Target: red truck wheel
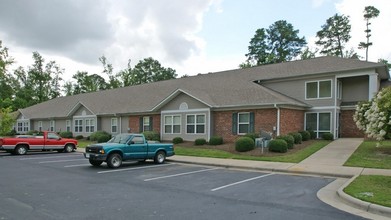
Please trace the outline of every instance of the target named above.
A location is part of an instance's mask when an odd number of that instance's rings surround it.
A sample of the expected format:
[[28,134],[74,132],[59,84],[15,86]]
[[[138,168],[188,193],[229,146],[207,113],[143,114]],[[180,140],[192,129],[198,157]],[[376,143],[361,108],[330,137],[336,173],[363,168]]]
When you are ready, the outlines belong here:
[[15,153],[18,155],[23,155],[27,153],[28,149],[25,145],[20,145],[22,146],[17,146],[15,150]]
[[69,153],[73,151],[74,149],[74,148],[71,144],[67,144],[64,149],[66,153]]

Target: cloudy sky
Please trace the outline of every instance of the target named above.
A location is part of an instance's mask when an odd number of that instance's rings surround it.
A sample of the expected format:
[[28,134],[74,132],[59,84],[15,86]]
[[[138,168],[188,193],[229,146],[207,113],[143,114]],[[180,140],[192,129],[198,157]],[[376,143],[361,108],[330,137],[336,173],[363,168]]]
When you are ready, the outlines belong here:
[[157,60],[165,67],[176,69],[179,76],[186,74],[191,75],[237,68],[245,59],[249,42],[258,28],[267,28],[277,20],[286,20],[299,30],[299,35],[305,37],[310,47],[314,46],[315,36],[327,19],[337,13],[350,16],[352,29],[348,48],[353,48],[364,57],[366,51],[357,49],[358,42],[365,41],[363,11],[365,6],[372,5],[380,10],[380,16],[372,21],[372,35],[371,40],[374,44],[369,50],[369,61],[376,61],[381,58],[391,61],[391,0],[277,0],[273,1],[259,0],[105,0],[1,0],[0,15],[0,38],[17,63],[13,68],[17,66],[27,67],[32,64],[32,52],[37,50],[47,61],[54,60],[65,70],[64,79],[70,79],[77,70],[93,73],[102,73],[102,68],[98,58],[103,55],[114,65],[114,73],[127,67],[127,61],[131,58],[133,67],[141,58],[152,57]]

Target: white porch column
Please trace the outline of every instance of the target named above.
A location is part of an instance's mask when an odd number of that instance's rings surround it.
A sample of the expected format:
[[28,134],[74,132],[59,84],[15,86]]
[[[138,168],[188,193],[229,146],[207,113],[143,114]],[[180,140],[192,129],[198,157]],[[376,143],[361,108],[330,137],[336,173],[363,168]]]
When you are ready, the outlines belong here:
[[379,89],[378,78],[378,74],[376,73],[371,73],[373,74],[369,74],[369,87],[368,92],[369,92],[368,96],[369,95],[368,99],[370,100],[375,96]]

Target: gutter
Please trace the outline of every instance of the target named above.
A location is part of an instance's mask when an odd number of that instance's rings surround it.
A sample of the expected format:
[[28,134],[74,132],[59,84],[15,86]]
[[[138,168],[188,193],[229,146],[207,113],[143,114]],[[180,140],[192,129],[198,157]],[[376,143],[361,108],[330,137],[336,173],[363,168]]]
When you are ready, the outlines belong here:
[[280,107],[277,106],[277,104],[274,104],[274,108],[278,109],[277,110],[277,119],[276,132],[276,136],[279,136],[280,134]]

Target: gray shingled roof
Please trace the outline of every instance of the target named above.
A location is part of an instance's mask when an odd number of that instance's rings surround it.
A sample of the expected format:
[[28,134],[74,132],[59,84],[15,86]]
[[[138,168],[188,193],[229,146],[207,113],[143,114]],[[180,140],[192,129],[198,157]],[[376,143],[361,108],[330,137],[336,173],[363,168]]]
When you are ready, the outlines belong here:
[[39,118],[56,118],[67,117],[78,104],[82,104],[90,110],[96,115],[139,113],[145,113],[157,110],[165,99],[182,91],[196,98],[212,108],[238,107],[270,105],[274,103],[302,107],[311,107],[304,103],[254,83],[256,81],[316,74],[340,72],[363,69],[376,68],[382,78],[389,78],[384,64],[359,61],[360,60],[345,59],[334,57],[321,57],[309,60],[295,61],[270,65],[205,74],[183,78],[164,81],[109,90],[58,98],[51,100],[20,110],[25,117],[30,119]]

